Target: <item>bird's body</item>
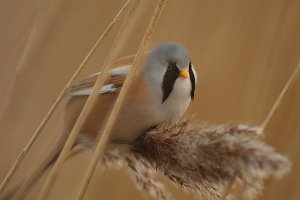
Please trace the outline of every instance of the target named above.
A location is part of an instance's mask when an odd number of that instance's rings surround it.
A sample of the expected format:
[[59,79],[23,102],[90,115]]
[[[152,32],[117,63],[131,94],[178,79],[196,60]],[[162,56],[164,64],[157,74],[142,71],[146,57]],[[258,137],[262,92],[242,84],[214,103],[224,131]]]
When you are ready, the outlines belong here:
[[[153,51],[148,57],[141,71],[130,90],[126,98],[113,130],[110,134],[111,140],[115,140],[132,141],[151,127],[161,123],[179,120],[186,111],[191,101],[194,97],[195,86],[197,79],[196,73],[188,52],[182,45],[175,43],[168,43],[160,46]],[[55,148],[39,167],[34,175],[27,180],[21,187],[17,194],[18,199],[22,199],[24,196],[53,161],[61,150],[65,141],[77,119],[89,95],[96,80],[98,73],[88,77],[72,87],[68,94],[69,100],[64,111],[62,122],[61,139],[56,145]],[[95,105],[85,122],[80,132],[81,136],[88,138],[93,141],[99,131],[104,125],[112,108],[128,72],[134,56],[130,56],[121,59],[115,63],[115,68],[111,72],[111,76],[99,92],[99,96]]]
[[[160,123],[179,120],[186,111],[192,98],[191,91],[193,92],[192,83],[190,79],[191,71],[189,77],[181,77],[179,72],[183,70],[187,70],[192,67],[189,55],[186,49],[180,45],[175,43],[170,43],[161,46],[151,53],[142,70],[141,73],[135,81],[124,103],[124,105],[113,130],[110,135],[111,139],[132,140],[149,128]],[[116,63],[116,67],[107,82],[85,124],[81,131],[82,135],[94,138],[100,129],[104,124],[118,94],[119,89],[128,72],[133,56],[123,58]],[[69,132],[76,120],[95,82],[96,75],[85,79],[71,89],[69,93],[70,99],[65,111],[64,119],[66,131]],[[167,72],[169,72],[168,67],[172,63],[174,71],[178,69],[178,73],[174,72],[175,80],[168,80]],[[164,91],[163,83],[171,84],[172,89],[166,85],[166,89],[171,91]],[[106,86],[114,86],[111,91],[105,91]],[[165,100],[164,92],[169,94]],[[172,71],[170,71],[170,77],[172,77]]]
[[[149,127],[156,125],[158,121],[154,120],[156,116],[153,113],[154,108],[151,104],[150,98],[147,91],[147,87],[141,81],[137,80],[140,84],[134,84],[125,100],[124,105],[122,109],[112,132],[110,135],[112,140],[113,139],[132,140]],[[107,92],[100,94],[93,109],[89,114],[87,119],[80,132],[82,136],[86,136],[91,139],[95,138],[100,128],[104,125],[118,95],[118,89],[113,92]],[[81,111],[88,96],[86,95],[82,95],[78,96],[72,96],[69,101],[67,105],[63,119],[64,121],[65,131],[70,131],[74,124]]]

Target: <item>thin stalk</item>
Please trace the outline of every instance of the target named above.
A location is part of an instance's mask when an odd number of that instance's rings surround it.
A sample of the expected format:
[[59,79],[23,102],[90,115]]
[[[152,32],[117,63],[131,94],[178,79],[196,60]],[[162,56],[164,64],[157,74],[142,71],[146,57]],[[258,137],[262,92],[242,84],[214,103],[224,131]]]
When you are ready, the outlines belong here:
[[150,39],[157,24],[160,16],[163,10],[166,0],[159,0],[159,1],[154,11],[153,15],[145,33],[144,37],[138,49],[137,53],[135,57],[130,71],[119,94],[115,104],[111,113],[103,130],[101,129],[99,130],[100,138],[96,147],[82,182],[79,193],[75,199],[77,200],[81,200],[83,199],[88,187],[97,164],[99,158],[103,152],[104,148],[105,148],[111,131],[115,123],[122,106],[127,93],[138,71],[138,64],[139,64],[145,48]]
[[[286,97],[289,90],[293,85],[296,80],[298,75],[300,71],[300,62],[299,62],[296,68],[288,80],[284,87],[281,91],[278,97],[274,103],[266,118],[264,120],[261,125],[262,133],[264,132],[267,127],[270,123],[273,117],[278,109],[282,103],[285,97]],[[227,196],[230,192],[233,186],[236,181],[236,176],[235,178],[234,176],[233,181],[230,181],[225,189],[223,194],[221,200],[225,200]]]
[[44,117],[38,127],[35,131],[30,139],[22,150],[18,157],[12,166],[4,179],[1,184],[0,189],[0,196],[5,189],[7,185],[11,179],[13,175],[28,152],[36,140],[54,112],[72,84],[74,80],[78,75],[84,67],[90,57],[101,43],[104,39],[108,33],[116,23],[118,19],[123,12],[127,6],[129,2],[129,0],[128,0],[120,10],[115,17],[110,23],[102,34],[95,43],[79,66],[63,89],[53,103],[49,110]]
[[[88,115],[94,106],[98,96],[98,92],[103,84],[105,83],[106,77],[108,77],[110,68],[119,55],[120,51],[129,37],[128,37],[131,29],[134,23],[132,15],[134,16],[136,8],[138,4],[136,1],[133,1],[129,10],[122,24],[118,34],[112,45],[107,57],[105,63],[102,68],[102,72],[99,75],[96,81],[92,91],[85,104],[64,146],[61,153],[49,174],[49,175],[39,194],[38,199],[46,199],[50,189],[55,179],[58,172],[67,156],[75,141]],[[128,3],[126,1],[124,8]]]
[[300,62],[299,62],[296,68],[290,77],[288,81],[280,93],[277,99],[271,109],[267,116],[261,125],[262,130],[264,131],[267,127],[271,121],[273,117],[283,101],[284,98],[287,94],[289,90],[293,85],[296,80],[298,75],[300,71]]
[[36,140],[54,112],[72,84],[74,80],[78,75],[85,65],[91,56],[104,39],[108,33],[116,23],[118,19],[123,12],[127,6],[129,2],[129,0],[128,0],[120,10],[115,17],[102,34],[97,40],[86,56],[63,89],[53,103],[49,110],[46,114],[37,128],[30,139],[22,150],[18,157],[12,166],[4,179],[1,184],[0,189],[0,196],[5,189],[9,182],[21,163],[24,158]]

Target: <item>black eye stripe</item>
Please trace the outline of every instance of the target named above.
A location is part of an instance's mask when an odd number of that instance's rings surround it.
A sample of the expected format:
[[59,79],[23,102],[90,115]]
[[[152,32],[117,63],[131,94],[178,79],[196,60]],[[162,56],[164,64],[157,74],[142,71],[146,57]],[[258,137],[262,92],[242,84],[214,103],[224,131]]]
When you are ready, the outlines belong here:
[[162,87],[163,96],[162,103],[166,100],[172,91],[173,89],[174,83],[178,77],[180,72],[177,66],[176,67],[176,63],[171,62],[168,64],[172,66],[171,70],[170,68],[166,70],[166,71],[163,78]]
[[192,69],[192,65],[190,61],[189,66],[189,72],[192,89],[191,87],[191,94],[190,92],[191,96],[191,99],[194,100],[195,85],[195,77],[194,73]]

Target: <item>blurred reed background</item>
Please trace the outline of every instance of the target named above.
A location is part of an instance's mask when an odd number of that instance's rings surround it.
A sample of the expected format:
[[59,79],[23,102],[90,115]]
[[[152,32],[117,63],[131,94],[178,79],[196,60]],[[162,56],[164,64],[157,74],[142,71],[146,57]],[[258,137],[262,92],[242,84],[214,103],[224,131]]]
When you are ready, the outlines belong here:
[[[151,42],[149,50],[164,42],[175,41],[183,44],[190,50],[193,62],[197,68],[199,78],[195,100],[189,110],[189,114],[195,114],[198,120],[216,123],[239,122],[260,125],[273,105],[281,90],[300,61],[300,0],[233,0],[229,1],[211,0],[188,1],[172,0],[167,3]],[[2,96],[0,100],[0,154],[1,158],[0,173],[0,180],[2,180],[19,153],[28,140],[58,94],[91,47],[125,1],[121,0],[111,1],[95,0],[81,1],[12,0],[0,2],[0,56],[1,68],[0,89]],[[269,200],[298,200],[300,196],[299,186],[300,182],[300,161],[299,157],[300,125],[300,77],[298,77],[267,129],[265,141],[290,158],[293,164],[291,173],[280,180],[268,180],[265,189],[258,199]],[[138,192],[126,171],[110,169],[101,174],[100,169],[95,172],[85,199],[151,199],[146,195]],[[10,188],[31,173],[58,137],[57,130],[60,125],[59,115],[64,105],[63,102],[24,161],[9,185]],[[79,187],[79,181],[82,177],[89,158],[86,152],[67,160],[48,199],[72,199]],[[157,1],[142,1],[143,7],[130,39],[122,50],[123,56],[135,53]],[[118,24],[92,57],[78,79],[99,70],[117,30]],[[170,185],[177,199],[193,198],[193,195],[184,193]],[[34,199],[45,177],[27,199]]]

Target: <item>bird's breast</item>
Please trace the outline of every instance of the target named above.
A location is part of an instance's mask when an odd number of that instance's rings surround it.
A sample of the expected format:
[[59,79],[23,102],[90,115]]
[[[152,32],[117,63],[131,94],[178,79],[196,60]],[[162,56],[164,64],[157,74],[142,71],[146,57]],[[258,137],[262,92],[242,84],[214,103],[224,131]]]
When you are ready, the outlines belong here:
[[160,120],[163,121],[167,121],[172,120],[176,121],[180,119],[186,111],[190,103],[191,99],[190,93],[191,89],[191,84],[189,80],[185,79],[179,77],[175,82],[171,93],[167,99],[162,103],[158,103],[157,101],[157,108]]

